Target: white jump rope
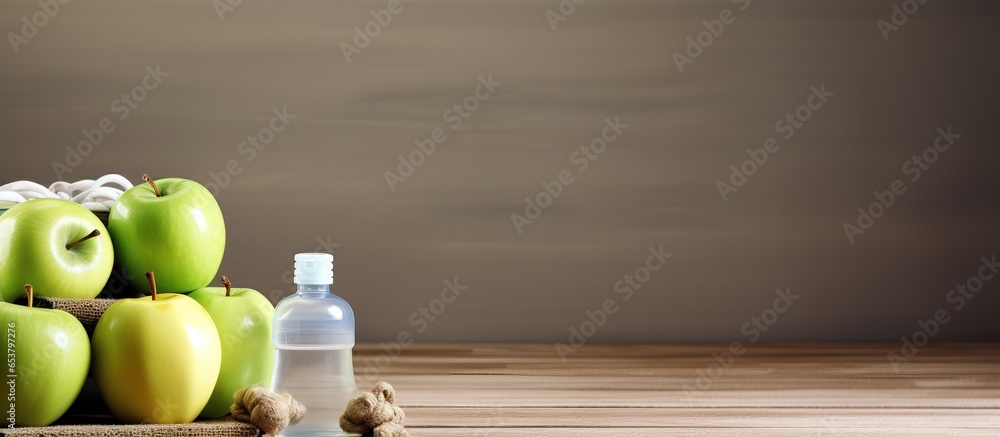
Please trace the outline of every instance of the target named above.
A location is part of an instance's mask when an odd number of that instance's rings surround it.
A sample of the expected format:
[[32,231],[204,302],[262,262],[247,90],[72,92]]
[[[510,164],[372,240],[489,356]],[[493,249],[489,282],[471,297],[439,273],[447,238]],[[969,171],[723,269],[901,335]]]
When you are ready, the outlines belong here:
[[0,186],[0,201],[19,203],[36,198],[54,198],[72,201],[78,203],[92,211],[108,211],[121,194],[134,186],[124,177],[117,174],[110,174],[101,177],[96,180],[82,180],[72,183],[64,181],[55,182],[47,188],[37,183],[29,181],[16,181]]

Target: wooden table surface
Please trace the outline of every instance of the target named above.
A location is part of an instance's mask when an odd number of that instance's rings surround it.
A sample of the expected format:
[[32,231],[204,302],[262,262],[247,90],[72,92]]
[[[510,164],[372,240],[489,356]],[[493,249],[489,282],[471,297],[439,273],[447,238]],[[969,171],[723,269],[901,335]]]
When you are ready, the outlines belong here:
[[[413,345],[402,348],[362,343],[355,348],[355,372],[360,390],[370,388],[381,378],[396,388],[396,401],[406,412],[405,426],[415,436],[548,436],[777,435],[781,436],[884,435],[1000,435],[1000,343],[939,344],[922,348],[907,362],[893,365],[886,354],[900,351],[900,344],[851,344],[805,343],[797,344],[757,344],[728,355],[729,345],[586,345],[562,360],[552,345]],[[0,436],[87,436],[105,433],[114,419],[103,411],[68,414],[57,427],[0,429]],[[223,426],[214,434],[245,437],[256,434],[256,428],[224,418],[221,424],[201,422],[183,425],[148,425],[140,432],[121,435],[205,435],[210,427]]]
[[392,384],[397,391],[397,402],[406,412],[405,426],[415,436],[569,436],[754,435],[1000,435],[1000,343],[938,344],[921,348],[909,362],[892,365],[886,353],[900,351],[900,344],[785,343],[751,345],[738,356],[726,355],[729,345],[586,345],[561,360],[553,345],[410,345],[397,354],[395,348],[362,343],[355,350],[355,371],[360,389],[370,387],[380,378]]

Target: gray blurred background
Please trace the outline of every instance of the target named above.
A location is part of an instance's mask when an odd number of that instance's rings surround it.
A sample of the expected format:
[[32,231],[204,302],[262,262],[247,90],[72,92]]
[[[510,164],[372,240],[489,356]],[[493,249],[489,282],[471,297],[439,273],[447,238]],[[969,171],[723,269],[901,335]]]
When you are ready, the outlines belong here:
[[[621,306],[588,342],[726,341],[747,338],[740,328],[772,305],[777,287],[801,296],[759,340],[895,340],[911,334],[940,307],[953,315],[935,339],[1000,340],[1000,280],[989,282],[959,312],[945,299],[950,289],[977,273],[981,257],[1000,252],[998,189],[998,12],[996,2],[929,0],[885,40],[877,22],[891,19],[893,1],[760,1],[690,1],[588,0],[552,28],[545,11],[559,9],[558,1],[409,1],[348,63],[342,49],[387,1],[243,1],[231,9],[222,1],[145,2],[104,0],[68,2],[15,53],[11,39],[41,7],[35,0],[0,4],[0,26],[8,44],[0,47],[0,183],[27,178],[44,184],[120,173],[137,182],[142,174],[189,178],[214,187],[227,222],[228,244],[221,273],[278,301],[294,290],[289,274],[296,251],[335,250],[336,292],[354,305],[360,341],[388,341],[407,331],[417,341],[563,341],[610,297]],[[842,228],[895,179],[904,179],[908,190],[852,245]],[[716,185],[770,136],[782,147],[724,203]],[[510,218],[565,169],[575,181],[519,235]],[[937,128],[949,126],[962,137],[913,183],[902,171],[903,163],[933,144]],[[615,293],[614,284],[643,264],[652,245],[674,254],[628,302]],[[448,138],[392,192],[384,176],[438,127]],[[673,57],[726,8],[737,18],[680,72]],[[616,116],[629,127],[583,172],[569,160]],[[106,116],[116,125],[81,163],[60,178],[52,168]],[[805,103],[813,85],[835,93],[786,141],[775,122]],[[490,74],[501,85],[456,129],[442,117]],[[296,116],[251,162],[239,144],[269,125],[274,107]],[[170,74],[123,119],[114,101],[142,83],[148,65]],[[455,278],[468,289],[432,321],[418,312],[439,298],[444,280]]]

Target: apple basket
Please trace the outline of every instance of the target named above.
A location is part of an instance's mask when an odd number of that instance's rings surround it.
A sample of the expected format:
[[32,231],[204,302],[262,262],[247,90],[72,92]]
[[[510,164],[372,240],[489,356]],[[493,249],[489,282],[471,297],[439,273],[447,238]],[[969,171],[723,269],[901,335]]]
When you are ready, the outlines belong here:
[[[0,432],[2,436],[36,436],[40,435],[57,437],[96,436],[165,436],[254,437],[261,435],[261,431],[254,425],[236,421],[230,416],[217,419],[200,420],[185,424],[123,424],[114,417],[104,404],[92,378],[89,377],[74,405],[57,422],[45,427],[29,427],[3,428]],[[77,318],[91,336],[101,316],[117,299],[106,298],[88,299],[77,299],[42,297],[34,297],[34,307],[63,310]],[[23,297],[16,303],[24,303]]]
[[[69,408],[58,420],[45,427],[28,427],[0,425],[0,436],[95,436],[258,436],[262,433],[255,425],[237,421],[230,416],[178,424],[125,424],[114,416],[107,405],[111,405],[110,398],[103,398],[94,379],[95,371],[93,365],[87,373],[80,363],[64,355],[57,358],[36,354],[26,357],[27,367],[9,376],[15,378],[33,374],[51,375],[50,380],[59,380],[56,375],[76,372],[80,379],[86,378],[82,389]],[[133,187],[127,179],[118,175],[107,175],[98,179],[73,182],[57,182],[47,187],[28,181],[18,181],[0,185],[0,217],[7,216],[10,222],[36,223],[34,218],[19,220],[34,211],[41,211],[61,201],[71,201],[92,212],[107,229],[110,211],[121,194]],[[111,274],[99,295],[92,299],[78,299],[66,297],[9,297],[15,304],[6,309],[6,316],[14,317],[16,309],[30,306],[59,310],[72,316],[61,315],[68,320],[77,319],[93,345],[95,330],[101,317],[115,303],[124,298],[139,297],[140,293],[130,286],[130,280],[117,267],[112,270],[110,262],[106,265]],[[102,380],[117,382],[128,372],[119,370],[105,370]],[[103,229],[98,229],[82,239],[66,246],[67,250],[88,239],[108,238]],[[27,342],[24,347],[30,350],[36,338],[28,331],[17,333],[17,339],[25,338]],[[25,412],[43,412],[39,404],[33,405],[29,399]],[[35,280],[18,282],[44,281],[50,277],[49,273],[35,273]],[[34,263],[14,265],[18,272],[34,265],[39,265],[36,260],[28,260]],[[5,319],[4,325],[13,328],[15,320],[19,329],[23,319]],[[152,340],[158,343],[151,348],[161,348],[169,345],[170,339]],[[129,355],[140,354],[133,344],[124,354]],[[25,284],[25,293],[30,296],[32,286]],[[62,344],[73,343],[66,340],[66,333],[62,332]],[[88,215],[85,211],[76,213],[80,218]],[[10,412],[10,424],[15,423],[13,412]],[[91,289],[95,291],[101,286],[98,281]],[[204,318],[209,323],[213,323],[206,312]],[[69,204],[67,210],[80,208]],[[7,212],[22,205],[16,212]],[[190,305],[200,305],[190,299]],[[84,335],[76,327],[79,337]],[[9,336],[8,345],[14,344]],[[86,220],[96,227],[90,218]],[[15,393],[11,385],[11,397]],[[14,399],[9,405],[14,408]],[[66,405],[73,399],[67,398]]]

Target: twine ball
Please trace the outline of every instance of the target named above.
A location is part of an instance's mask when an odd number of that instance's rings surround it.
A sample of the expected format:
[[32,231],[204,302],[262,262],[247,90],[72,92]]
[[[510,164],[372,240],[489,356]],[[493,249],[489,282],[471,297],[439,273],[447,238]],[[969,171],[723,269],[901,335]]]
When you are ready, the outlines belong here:
[[306,412],[305,406],[296,400],[288,393],[275,393],[271,392],[261,384],[256,384],[242,389],[234,394],[234,404],[230,407],[230,412],[236,420],[253,424],[270,436],[278,436],[284,428],[297,423],[303,418]]
[[410,437],[409,433],[405,430],[402,424],[405,415],[401,408],[394,405],[395,395],[394,389],[386,382],[380,380],[370,392],[362,393],[350,400],[339,422],[342,429],[347,432],[377,437]]

